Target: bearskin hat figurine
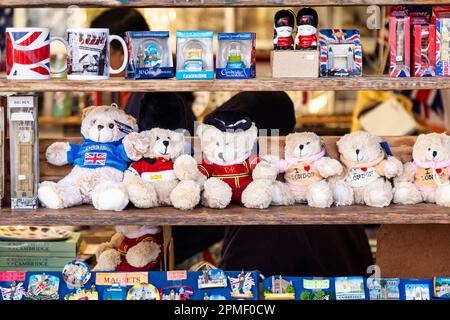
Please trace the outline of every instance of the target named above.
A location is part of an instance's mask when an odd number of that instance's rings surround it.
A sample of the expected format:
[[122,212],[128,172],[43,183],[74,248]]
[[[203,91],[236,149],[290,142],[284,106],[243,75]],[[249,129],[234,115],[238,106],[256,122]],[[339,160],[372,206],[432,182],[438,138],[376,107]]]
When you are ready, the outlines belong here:
[[297,15],[296,21],[297,25],[297,33],[295,41],[296,49],[305,50],[313,50],[317,49],[317,35],[316,37],[318,22],[318,14],[313,8],[308,7],[300,9]]
[[293,33],[295,25],[295,16],[293,12],[289,10],[280,10],[275,14],[274,19],[274,50],[294,50],[294,44]]

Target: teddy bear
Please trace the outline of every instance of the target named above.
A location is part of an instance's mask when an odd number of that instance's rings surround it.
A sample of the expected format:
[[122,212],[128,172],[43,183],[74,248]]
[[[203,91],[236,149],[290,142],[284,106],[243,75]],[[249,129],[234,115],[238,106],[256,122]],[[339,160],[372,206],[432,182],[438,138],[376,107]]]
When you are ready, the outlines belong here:
[[110,241],[103,243],[97,248],[96,253],[97,264],[93,270],[96,271],[142,271],[155,270],[158,266],[162,256],[162,251],[161,247],[163,242],[163,236],[160,227],[141,226],[121,225],[116,227],[116,232],[112,237]]
[[286,138],[285,143],[285,158],[280,160],[280,172],[284,174],[284,178],[297,203],[303,203],[307,202],[309,206],[321,208],[331,207],[333,200],[333,192],[326,178],[342,174],[343,168],[340,162],[325,155],[325,148],[319,136],[312,132],[290,133]]
[[403,204],[415,204],[421,202],[426,202],[435,203],[443,206],[450,207],[450,182],[449,178],[450,166],[450,137],[445,134],[431,133],[419,135],[413,147],[413,161],[407,162],[404,166],[404,171],[402,175],[394,180],[394,203]]
[[287,187],[282,183],[276,180],[278,172],[278,164],[270,157],[259,158],[253,150],[257,140],[257,128],[251,119],[236,111],[227,110],[214,113],[204,119],[204,123],[198,126],[197,133],[199,137],[203,158],[198,167],[200,171],[206,178],[203,187],[202,204],[207,207],[221,209],[227,207],[231,202],[241,204],[248,208],[266,208],[273,202],[280,204],[291,204],[293,200]]
[[140,133],[142,139],[142,143],[146,148],[142,159],[132,163],[125,173],[123,181],[129,196],[130,201],[138,208],[149,208],[159,206],[172,206],[176,208],[184,210],[193,209],[200,201],[200,186],[201,182],[198,182],[202,175],[197,168],[197,163],[193,157],[184,153],[183,155],[185,138],[182,131],[178,131],[160,128],[154,128]]
[[81,131],[83,140],[81,144],[71,144],[67,142],[55,142],[46,149],[46,157],[48,162],[53,165],[61,166],[72,163],[74,166],[70,173],[58,182],[46,181],[42,182],[38,189],[38,196],[42,205],[48,208],[55,209],[70,207],[86,203],[92,203],[97,210],[112,210],[119,211],[124,209],[128,203],[128,196],[122,182],[125,171],[132,160],[140,158],[142,146],[137,133],[137,125],[135,119],[124,112],[116,104],[109,106],[93,106],[85,109],[82,116]]
[[341,205],[364,204],[374,207],[383,207],[387,206],[391,203],[393,196],[393,191],[391,183],[387,180],[398,176],[402,173],[403,167],[401,161],[392,156],[387,156],[385,149],[381,145],[382,140],[378,136],[362,131],[357,131],[345,135],[338,140],[337,146],[340,156],[340,160],[344,167],[344,174],[337,178],[332,178],[332,186],[334,199],[336,205]]

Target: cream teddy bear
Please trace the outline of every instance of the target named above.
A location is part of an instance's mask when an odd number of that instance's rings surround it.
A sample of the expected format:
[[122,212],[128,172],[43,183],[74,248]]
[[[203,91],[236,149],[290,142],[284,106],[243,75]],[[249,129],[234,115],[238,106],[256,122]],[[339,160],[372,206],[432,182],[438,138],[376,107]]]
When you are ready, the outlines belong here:
[[398,176],[402,173],[403,167],[401,162],[393,156],[387,156],[385,151],[381,145],[381,138],[366,132],[358,131],[346,135],[339,139],[337,146],[340,156],[341,163],[344,165],[344,175],[338,179],[335,179],[332,185],[335,204],[340,205],[365,204],[374,207],[383,207],[387,206],[391,203],[393,196],[393,191],[391,183],[387,180]]
[[203,160],[198,166],[200,171],[207,179],[204,184],[204,189],[202,195],[202,205],[213,208],[225,208],[230,202],[242,204],[249,208],[267,208],[273,200],[280,204],[289,204],[289,190],[280,182],[276,181],[278,171],[277,162],[268,160],[269,156],[262,160],[256,156],[253,150],[257,139],[257,128],[248,117],[243,117],[240,113],[232,111],[220,111],[206,118],[204,123],[198,126],[197,133],[200,138],[201,149],[203,153]]
[[132,160],[140,157],[139,149],[143,147],[139,145],[138,133],[132,132],[138,129],[135,119],[127,114],[115,105],[110,106],[96,106],[85,109],[82,117],[81,132],[83,139],[82,144],[70,144],[66,142],[56,142],[49,146],[46,152],[47,161],[51,164],[61,166],[68,164],[75,164],[70,173],[58,182],[45,181],[40,184],[38,191],[38,196],[41,204],[48,208],[59,209],[91,202],[98,210],[114,210],[119,211],[125,208],[128,203],[128,195],[122,183],[124,172]]
[[176,208],[185,210],[194,208],[200,201],[200,187],[197,181],[202,176],[197,169],[197,163],[193,157],[183,154],[185,138],[182,132],[158,128],[153,129],[141,132],[140,136],[146,149],[143,158],[136,162],[132,163],[125,173],[124,184],[128,192],[130,200],[136,207],[143,208],[149,208],[159,206],[167,206],[171,205]]
[[321,208],[331,207],[333,200],[333,195],[332,190],[326,178],[342,174],[343,168],[339,161],[326,156],[324,146],[319,136],[311,132],[304,132],[290,134],[286,137],[285,146],[285,158],[280,161],[280,172],[285,173],[284,176],[286,183],[293,194],[297,203],[302,203],[307,202],[309,206]]
[[401,204],[415,204],[421,202],[429,202],[444,206],[450,207],[450,182],[449,178],[450,166],[450,137],[445,134],[429,133],[431,134],[423,134],[418,136],[413,148],[413,161],[405,164],[403,174],[394,181],[394,202]]
[[97,264],[93,271],[145,271],[157,269],[162,256],[162,251],[163,237],[162,232],[159,227],[137,226],[131,226],[124,225],[120,226],[116,226],[116,234],[113,235],[110,242],[103,243],[97,248],[96,253]]

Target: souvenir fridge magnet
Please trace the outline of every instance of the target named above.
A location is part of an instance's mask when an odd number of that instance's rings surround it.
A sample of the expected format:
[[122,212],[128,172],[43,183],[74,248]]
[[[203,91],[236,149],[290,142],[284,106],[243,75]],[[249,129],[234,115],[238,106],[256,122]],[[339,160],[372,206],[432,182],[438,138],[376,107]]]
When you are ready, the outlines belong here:
[[193,294],[193,289],[189,286],[175,285],[177,286],[172,286],[160,288],[160,296],[161,300],[189,300],[190,298]]
[[38,207],[38,202],[37,193],[39,174],[39,153],[37,123],[37,96],[10,96],[7,98],[8,109],[10,145],[11,199],[11,208],[16,209],[34,209]]
[[308,7],[300,9],[298,13],[296,18],[297,26],[297,34],[295,40],[296,49],[305,50],[316,50],[318,45],[317,41],[317,37],[318,15],[314,9]]
[[273,276],[268,279],[270,284],[264,289],[264,294],[265,300],[295,300],[295,291],[293,281],[285,279],[281,276]]
[[400,283],[400,279],[396,278],[367,278],[367,287],[369,291],[369,296],[370,300],[399,300],[400,298],[399,287]]
[[25,291],[24,284],[23,282],[19,282],[13,281],[8,285],[10,286],[0,286],[0,290],[2,298],[2,300],[21,300],[24,295]]
[[275,14],[274,19],[274,37],[273,42],[274,46],[274,50],[294,50],[294,41],[293,36],[295,20],[295,14],[290,10],[280,10]]
[[433,8],[433,18],[432,22],[436,28],[436,70],[436,75],[446,77],[450,76],[450,7],[443,7],[437,6]]
[[433,278],[434,286],[433,284],[434,290],[434,297],[440,299],[450,299],[450,278],[438,277]]
[[401,300],[432,300],[433,282],[431,279],[402,279],[400,283],[400,296]]
[[208,80],[214,78],[213,55],[213,31],[177,31],[177,61],[176,78],[179,80]]
[[157,288],[151,284],[146,283],[142,283],[140,284],[134,285],[128,292],[126,296],[126,300],[160,300],[160,296]]
[[172,78],[174,75],[174,71],[172,55],[169,38],[169,32],[165,31],[130,31],[125,33],[125,39],[128,49],[128,56],[129,60],[127,65],[126,74],[126,79],[141,79],[164,78]]
[[390,59],[390,77],[410,77],[410,18],[405,7],[393,7],[390,13],[389,24]]
[[253,299],[253,294],[252,289],[255,284],[253,277],[251,272],[246,272],[242,271],[242,272],[238,274],[237,278],[232,277],[228,276],[230,282],[231,290],[230,296],[234,298],[243,299]]
[[204,270],[198,278],[198,289],[215,288],[223,288],[227,287],[227,279],[225,274],[222,270],[216,269],[211,269],[207,270]]
[[218,33],[218,42],[216,62],[216,79],[241,79],[254,78],[256,74],[255,52],[256,48],[256,33]]
[[364,281],[363,277],[336,277],[335,280],[335,290],[336,300],[365,300],[365,288]]
[[103,300],[126,300],[126,294],[127,296],[126,287],[122,287],[119,282],[113,282],[111,286],[107,288],[103,291]]
[[79,288],[74,292],[70,293],[65,296],[64,300],[99,300],[98,295],[98,293],[95,287],[95,285],[92,285],[90,289],[86,289],[86,288],[83,289]]
[[218,294],[213,294],[207,295],[209,294],[205,292],[204,295],[204,300],[226,300],[225,296]]
[[44,273],[42,274],[34,274],[29,277],[28,291],[24,293],[27,299],[34,300],[59,300],[59,283],[60,281],[58,277],[51,275],[47,275]]
[[62,276],[69,289],[77,288],[81,288],[88,282],[91,277],[90,267],[85,263],[78,260],[74,260],[66,264],[62,272]]
[[320,48],[320,75],[323,77],[362,76],[362,49],[361,45],[360,34],[358,30],[348,29],[322,29],[320,32],[319,42]]
[[334,300],[334,296],[332,286],[332,278],[310,278],[312,279],[303,278],[301,281],[301,285],[300,300]]

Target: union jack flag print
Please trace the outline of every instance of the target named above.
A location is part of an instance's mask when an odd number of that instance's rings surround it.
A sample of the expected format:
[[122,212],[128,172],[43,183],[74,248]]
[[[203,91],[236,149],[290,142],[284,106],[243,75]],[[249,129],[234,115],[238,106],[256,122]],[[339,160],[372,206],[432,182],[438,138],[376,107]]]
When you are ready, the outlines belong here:
[[50,76],[50,39],[48,29],[30,29],[31,31],[7,29],[6,36],[7,74],[8,78],[13,79],[48,79]]
[[90,153],[85,153],[84,164],[85,165],[105,165],[107,156],[106,153],[103,153],[94,152]]

